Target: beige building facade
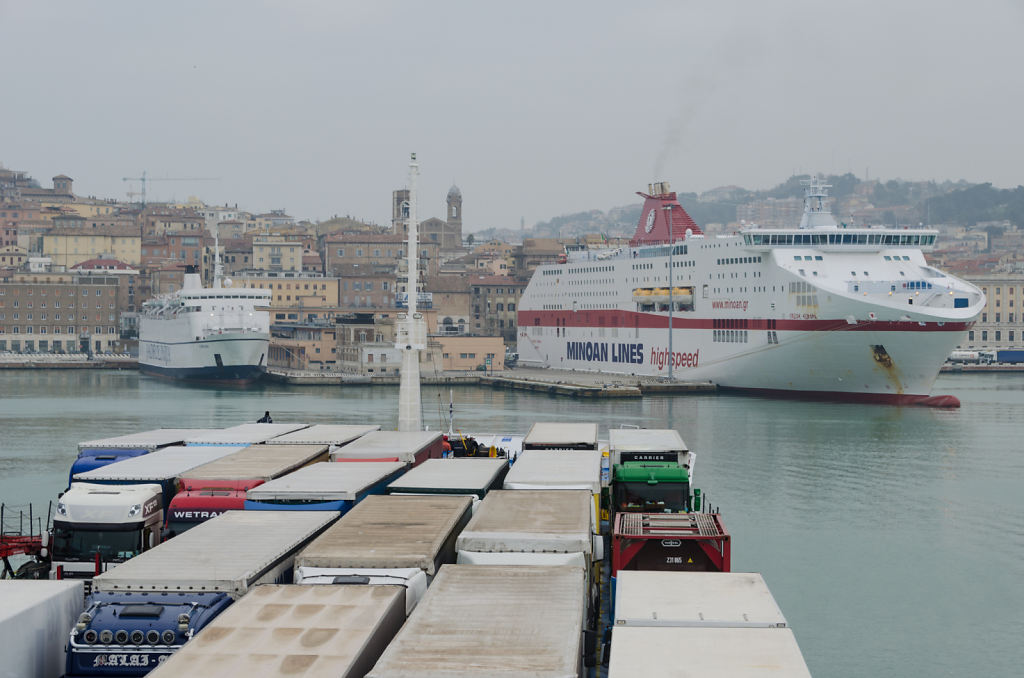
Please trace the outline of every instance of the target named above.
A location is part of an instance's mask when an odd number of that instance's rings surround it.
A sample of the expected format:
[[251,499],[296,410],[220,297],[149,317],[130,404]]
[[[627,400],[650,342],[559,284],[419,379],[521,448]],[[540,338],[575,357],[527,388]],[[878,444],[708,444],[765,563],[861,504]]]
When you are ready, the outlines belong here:
[[1024,348],[1024,307],[1024,275],[1008,275],[966,276],[967,281],[981,288],[986,297],[986,305],[978,322],[970,332],[960,348],[979,350],[992,350],[1018,348]]

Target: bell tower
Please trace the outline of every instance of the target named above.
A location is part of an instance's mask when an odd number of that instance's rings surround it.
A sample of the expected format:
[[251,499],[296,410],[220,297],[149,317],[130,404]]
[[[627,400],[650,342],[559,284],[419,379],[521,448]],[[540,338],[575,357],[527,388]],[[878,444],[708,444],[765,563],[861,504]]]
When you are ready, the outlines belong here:
[[448,227],[446,230],[451,236],[454,248],[461,247],[462,241],[462,195],[460,190],[454,183],[448,192],[446,201],[447,203],[446,222]]

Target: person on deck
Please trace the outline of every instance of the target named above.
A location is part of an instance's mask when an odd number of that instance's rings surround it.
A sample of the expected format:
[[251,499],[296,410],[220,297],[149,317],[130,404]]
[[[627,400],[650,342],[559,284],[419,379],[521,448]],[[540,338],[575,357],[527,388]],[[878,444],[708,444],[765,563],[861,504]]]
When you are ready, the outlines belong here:
[[258,419],[256,423],[272,423],[272,419],[269,411],[265,411],[265,414],[259,419]]

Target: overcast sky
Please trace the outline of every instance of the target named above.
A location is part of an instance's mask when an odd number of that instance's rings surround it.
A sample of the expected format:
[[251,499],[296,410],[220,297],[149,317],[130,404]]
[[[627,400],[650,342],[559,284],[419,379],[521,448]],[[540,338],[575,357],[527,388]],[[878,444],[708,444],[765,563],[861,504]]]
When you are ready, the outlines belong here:
[[565,213],[630,204],[649,182],[666,179],[679,191],[701,191],[727,184],[766,189],[796,172],[847,172],[884,178],[990,181],[1003,188],[1023,184],[1024,0],[747,1],[411,2],[324,0],[169,1],[0,0],[0,164],[28,172],[47,187],[59,172],[74,177],[76,194],[122,198],[138,187],[122,177],[219,177],[219,181],[151,183],[150,200],[198,196],[210,203],[229,201],[254,212],[283,207],[298,218],[323,219],[338,213],[389,224],[391,191],[407,184],[408,152],[417,151],[421,165],[419,216],[444,216],[444,197],[453,181],[464,193],[465,230],[526,225]]

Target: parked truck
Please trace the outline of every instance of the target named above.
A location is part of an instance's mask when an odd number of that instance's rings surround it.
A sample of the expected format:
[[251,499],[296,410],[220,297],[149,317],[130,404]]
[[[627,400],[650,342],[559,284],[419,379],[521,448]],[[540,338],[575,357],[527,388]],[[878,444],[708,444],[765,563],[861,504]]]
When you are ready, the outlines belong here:
[[403,589],[398,585],[352,586],[268,585],[259,585],[209,624],[199,635],[150,674],[151,678],[173,678],[183,676],[225,676],[279,677],[300,675],[349,677],[363,676],[370,670],[406,619]]
[[163,544],[94,578],[94,593],[87,601],[86,611],[70,631],[67,668],[68,676],[142,676],[169,657],[235,600],[260,583],[290,583],[296,553],[338,518],[335,512],[290,511],[260,512],[230,511],[208,521]]
[[380,430],[380,426],[371,424],[316,424],[272,439],[273,444],[308,444],[329,445],[332,452],[350,443],[371,432]]
[[78,457],[72,465],[69,475],[69,486],[76,474],[81,473],[132,457],[144,455],[163,447],[181,444],[187,438],[208,433],[208,429],[156,429],[153,430],[95,440],[80,442],[78,446]]
[[76,475],[68,490],[59,497],[49,540],[51,565],[50,578],[84,578],[86,591],[90,590],[89,580],[98,573],[153,547],[163,540],[163,527],[168,503],[178,491],[181,476],[190,469],[242,449],[235,447],[197,447],[171,446],[140,456],[133,457]]
[[368,497],[303,549],[295,559],[295,583],[346,584],[399,584],[405,588],[405,604],[408,612],[413,609],[442,565],[456,561],[455,541],[471,517],[471,501],[469,497],[451,496],[398,496],[379,495]]
[[332,461],[397,461],[412,466],[416,466],[431,458],[443,458],[443,441],[441,432],[425,431],[406,432],[396,431],[373,431],[355,440],[331,454]]
[[329,444],[279,444],[275,438],[273,443],[251,445],[236,452],[192,469],[182,478],[181,489],[170,501],[166,524],[167,535],[173,536],[228,510],[244,508],[247,490],[273,479],[278,478],[306,465],[327,460]]
[[578,567],[522,565],[500,566],[444,565],[424,598],[369,673],[366,678],[406,678],[410,676],[461,678],[500,676],[511,678],[564,678],[582,675],[582,639],[586,589],[582,570]]
[[700,509],[701,499],[700,489],[691,491],[691,484],[695,454],[690,452],[678,432],[672,429],[651,429],[622,428],[609,430],[609,446],[612,468],[612,518],[618,511],[679,513]]
[[560,422],[538,422],[533,424],[523,443],[522,451],[535,450],[599,450],[598,427],[597,423]]
[[401,461],[384,462],[348,463],[321,462],[306,466],[282,477],[267,482],[246,491],[245,510],[282,510],[333,511],[339,514],[344,514],[364,498],[370,495],[383,493],[388,484],[400,476],[408,466]]
[[504,480],[503,489],[508,490],[586,490],[592,495],[592,526],[596,535],[599,531],[600,521],[599,514],[602,485],[601,478],[602,454],[598,450],[573,449],[556,452],[541,450],[529,450],[523,452],[509,471]]

